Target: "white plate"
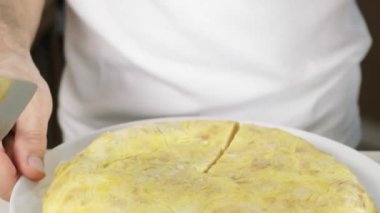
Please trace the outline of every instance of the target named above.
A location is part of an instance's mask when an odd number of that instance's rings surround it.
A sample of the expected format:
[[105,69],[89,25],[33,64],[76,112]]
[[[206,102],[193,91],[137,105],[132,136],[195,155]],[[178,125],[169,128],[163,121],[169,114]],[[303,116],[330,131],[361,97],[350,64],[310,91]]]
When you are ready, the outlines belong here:
[[[31,213],[42,212],[42,198],[44,191],[52,179],[53,174],[56,167],[59,163],[70,159],[85,147],[95,138],[106,131],[110,131],[128,127],[137,124],[149,122],[175,120],[205,119],[210,120],[214,120],[209,118],[172,118],[168,119],[155,119],[123,124],[99,130],[77,140],[69,143],[65,143],[48,152],[45,158],[46,166],[46,177],[38,183],[32,182],[22,177],[17,183],[12,194],[10,204],[10,213]],[[321,150],[331,154],[338,160],[350,168],[375,201],[376,205],[380,210],[380,165],[371,159],[355,150],[347,146],[323,137],[303,131],[290,128],[260,123],[248,122],[243,122],[240,123],[250,123],[263,126],[279,128],[286,131],[303,138],[313,144]]]

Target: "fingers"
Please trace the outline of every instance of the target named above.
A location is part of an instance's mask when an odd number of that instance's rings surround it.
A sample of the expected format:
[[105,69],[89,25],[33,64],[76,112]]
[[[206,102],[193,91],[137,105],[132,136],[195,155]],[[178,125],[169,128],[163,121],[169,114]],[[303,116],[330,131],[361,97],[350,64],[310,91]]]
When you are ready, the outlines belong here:
[[0,197],[8,200],[18,176],[22,175],[32,180],[37,181],[44,177],[44,168],[43,159],[46,148],[47,138],[47,129],[48,123],[52,109],[52,103],[50,91],[46,81],[42,78],[34,64],[32,59],[29,53],[22,54],[12,53],[2,54],[0,58],[0,71],[1,75],[18,79],[22,79],[31,81],[37,84],[38,88],[36,93],[17,121],[12,131],[12,140],[5,141],[6,147],[1,142],[0,157]]
[[17,171],[11,160],[5,151],[5,150],[1,141],[0,144],[0,194],[0,198],[9,201],[10,196],[13,188],[18,178]]
[[14,129],[15,139],[12,149],[15,166],[20,174],[34,181],[38,181],[44,177],[44,158],[47,142],[47,133],[48,123],[51,112],[51,100],[50,93],[45,91],[46,92],[40,90],[35,95],[17,121]]

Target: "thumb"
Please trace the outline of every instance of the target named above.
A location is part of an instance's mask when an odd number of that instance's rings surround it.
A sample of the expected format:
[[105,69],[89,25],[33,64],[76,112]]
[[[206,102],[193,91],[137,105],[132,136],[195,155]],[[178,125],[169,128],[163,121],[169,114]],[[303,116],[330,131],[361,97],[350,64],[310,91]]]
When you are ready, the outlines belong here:
[[13,156],[18,172],[22,175],[34,181],[41,180],[44,176],[44,158],[47,142],[47,128],[52,106],[48,104],[41,104],[41,101],[34,97],[19,118],[15,125],[14,132],[15,138],[13,148]]
[[46,136],[42,131],[30,129],[31,130],[25,129],[21,130],[17,130],[15,137],[14,150],[13,150],[15,165],[19,173],[24,176],[32,180],[37,181],[44,177],[44,157],[46,146]]

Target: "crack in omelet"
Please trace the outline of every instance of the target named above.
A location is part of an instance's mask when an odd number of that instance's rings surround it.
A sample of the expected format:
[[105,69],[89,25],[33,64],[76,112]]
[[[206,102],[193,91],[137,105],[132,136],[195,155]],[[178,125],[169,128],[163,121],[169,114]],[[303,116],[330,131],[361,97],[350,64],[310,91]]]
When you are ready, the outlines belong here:
[[224,149],[221,149],[215,158],[215,159],[210,162],[210,163],[203,172],[204,173],[208,173],[209,170],[214,166],[227,150],[230,145],[233,141],[234,138],[238,132],[240,127],[240,124],[237,122],[235,122],[232,128],[226,141]]

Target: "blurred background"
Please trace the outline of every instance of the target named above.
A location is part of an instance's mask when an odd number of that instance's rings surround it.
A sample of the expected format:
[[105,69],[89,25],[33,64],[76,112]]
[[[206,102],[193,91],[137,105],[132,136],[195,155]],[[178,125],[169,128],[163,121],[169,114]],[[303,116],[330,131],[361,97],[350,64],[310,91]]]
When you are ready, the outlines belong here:
[[[362,86],[360,96],[360,102],[363,130],[363,137],[359,149],[364,150],[380,150],[380,21],[378,17],[380,6],[380,1],[367,1],[361,0],[358,3],[366,20],[373,39],[373,45],[362,64]],[[32,49],[32,56],[37,66],[48,83],[52,91],[54,105],[57,106],[57,93],[59,86],[60,78],[64,65],[63,48],[63,44],[64,4],[63,0],[47,0],[41,24]],[[48,140],[48,147],[51,148],[62,142],[60,129],[57,123],[56,112],[55,108],[49,125]]]

